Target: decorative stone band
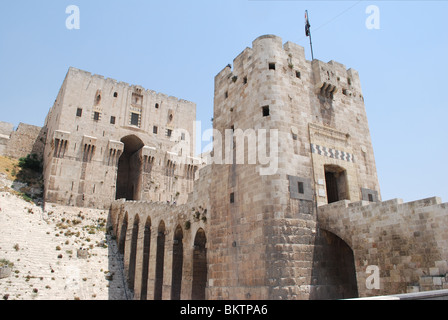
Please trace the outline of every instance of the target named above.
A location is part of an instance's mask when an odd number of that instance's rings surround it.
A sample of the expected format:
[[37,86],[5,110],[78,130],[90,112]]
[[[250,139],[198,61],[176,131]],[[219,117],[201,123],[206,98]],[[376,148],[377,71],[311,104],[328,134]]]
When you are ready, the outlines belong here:
[[346,152],[337,150],[330,148],[313,144],[311,144],[311,151],[316,154],[332,158],[350,162],[354,163],[355,161],[354,155]]

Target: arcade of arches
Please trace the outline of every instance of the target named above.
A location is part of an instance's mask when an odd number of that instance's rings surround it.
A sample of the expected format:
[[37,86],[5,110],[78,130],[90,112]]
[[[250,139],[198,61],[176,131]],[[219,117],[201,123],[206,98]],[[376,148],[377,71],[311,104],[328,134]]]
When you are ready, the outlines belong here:
[[145,300],[178,300],[183,299],[202,300],[206,299],[207,263],[206,234],[204,228],[198,227],[192,231],[193,227],[186,229],[185,223],[160,220],[156,223],[157,217],[152,218],[148,216],[144,219],[138,214],[132,217],[127,211],[117,217],[116,231],[119,252],[123,255],[125,271],[129,289],[134,291],[134,299]]

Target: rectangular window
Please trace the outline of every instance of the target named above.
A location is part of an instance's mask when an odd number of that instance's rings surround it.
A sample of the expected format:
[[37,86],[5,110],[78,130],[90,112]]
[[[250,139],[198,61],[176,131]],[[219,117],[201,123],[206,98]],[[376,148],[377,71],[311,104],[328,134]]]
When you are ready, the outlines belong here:
[[368,194],[368,198],[369,202],[374,202],[373,197],[373,195],[372,194]]
[[300,194],[304,194],[304,183],[302,182],[298,182],[298,193]]
[[116,119],[115,116],[111,116],[110,120],[110,124],[115,124]]
[[263,117],[266,117],[270,115],[269,106],[264,106],[263,105],[262,110]]
[[231,193],[230,196],[230,203],[234,203],[234,199],[235,201],[234,197],[234,193]]
[[184,141],[185,139],[185,133],[181,133],[181,140]]
[[82,109],[81,108],[77,108],[76,116],[79,117],[83,116],[82,115]]
[[269,63],[269,70],[275,70],[275,63]]
[[156,134],[158,133],[158,127],[157,126],[153,126],[153,133]]
[[131,125],[138,126],[139,126],[139,114],[131,112]]
[[297,78],[301,78],[301,74],[300,71],[296,71],[296,76]]
[[100,119],[100,113],[98,112],[94,112],[93,120],[95,121],[99,121]]

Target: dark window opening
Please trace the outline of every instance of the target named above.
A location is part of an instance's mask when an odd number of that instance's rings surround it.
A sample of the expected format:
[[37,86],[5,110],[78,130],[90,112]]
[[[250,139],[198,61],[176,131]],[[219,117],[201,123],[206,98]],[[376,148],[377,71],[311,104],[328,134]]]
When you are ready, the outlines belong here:
[[225,99],[229,98],[228,97],[228,91],[226,91],[225,94]]
[[304,183],[302,182],[298,182],[298,190],[299,194],[304,194]]
[[111,116],[110,120],[110,124],[115,124],[116,120],[115,116]]
[[301,74],[300,71],[296,71],[296,76],[297,78],[301,78]]
[[347,95],[347,89],[343,89],[342,92],[344,95]]
[[95,121],[99,121],[100,117],[100,113],[98,112],[94,112],[94,118],[93,116],[94,120]]
[[158,130],[158,127],[157,126],[153,126],[153,133],[156,134],[157,134]]
[[139,124],[139,114],[135,113],[131,113],[131,125],[138,126]]
[[243,79],[243,84],[247,84],[248,80],[247,76],[246,78],[245,76]]
[[353,84],[351,82],[351,78],[348,78],[347,81],[348,85],[349,85]]
[[184,141],[185,139],[185,133],[181,133],[181,140]]
[[368,198],[369,202],[374,202],[373,195],[372,194],[368,194]]
[[325,165],[325,173],[326,187],[327,197],[328,203],[331,203],[347,199],[349,201],[348,190],[347,175],[345,170],[340,167],[332,165]]
[[118,93],[116,92],[115,91],[113,96],[116,98],[118,97]]
[[172,133],[172,130],[171,129],[167,129],[166,131],[166,135],[167,137],[171,137]]
[[269,106],[264,106],[263,105],[262,110],[263,117],[266,117],[270,115],[270,113]]
[[79,117],[83,116],[82,115],[82,109],[81,108],[77,108],[76,116]]
[[234,193],[231,193],[230,196],[230,203],[234,203]]
[[157,109],[159,108],[159,104],[157,102],[155,105],[156,110]]
[[275,70],[275,63],[269,63],[269,70]]

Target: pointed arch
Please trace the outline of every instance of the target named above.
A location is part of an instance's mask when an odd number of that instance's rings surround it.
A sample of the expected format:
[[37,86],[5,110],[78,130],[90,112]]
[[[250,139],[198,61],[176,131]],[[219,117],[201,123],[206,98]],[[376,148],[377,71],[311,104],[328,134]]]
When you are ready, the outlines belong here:
[[145,223],[143,241],[143,248],[142,271],[142,278],[141,287],[140,300],[147,300],[147,291],[148,283],[149,265],[150,249],[151,241],[151,220],[149,216]]
[[183,231],[180,225],[178,225],[174,233],[173,246],[172,276],[171,293],[171,300],[180,300],[181,294],[182,273],[183,269]]
[[159,223],[158,229],[156,255],[156,264],[155,277],[154,296],[154,300],[162,300],[163,283],[164,263],[165,239],[165,224],[163,220]]
[[206,296],[205,292],[207,281],[207,260],[206,237],[205,232],[201,227],[197,232],[194,240],[193,259],[193,270],[192,293],[192,300],[205,300]]
[[139,227],[140,218],[139,218],[138,214],[134,217],[134,221],[132,231],[130,250],[129,266],[128,270],[128,284],[130,289],[132,290],[134,289],[135,275],[136,266],[137,248],[138,237]]
[[119,253],[121,253],[124,257],[125,249],[126,236],[128,224],[128,212],[126,212],[122,222],[121,223],[120,233],[118,236],[119,241],[118,242],[118,247]]

